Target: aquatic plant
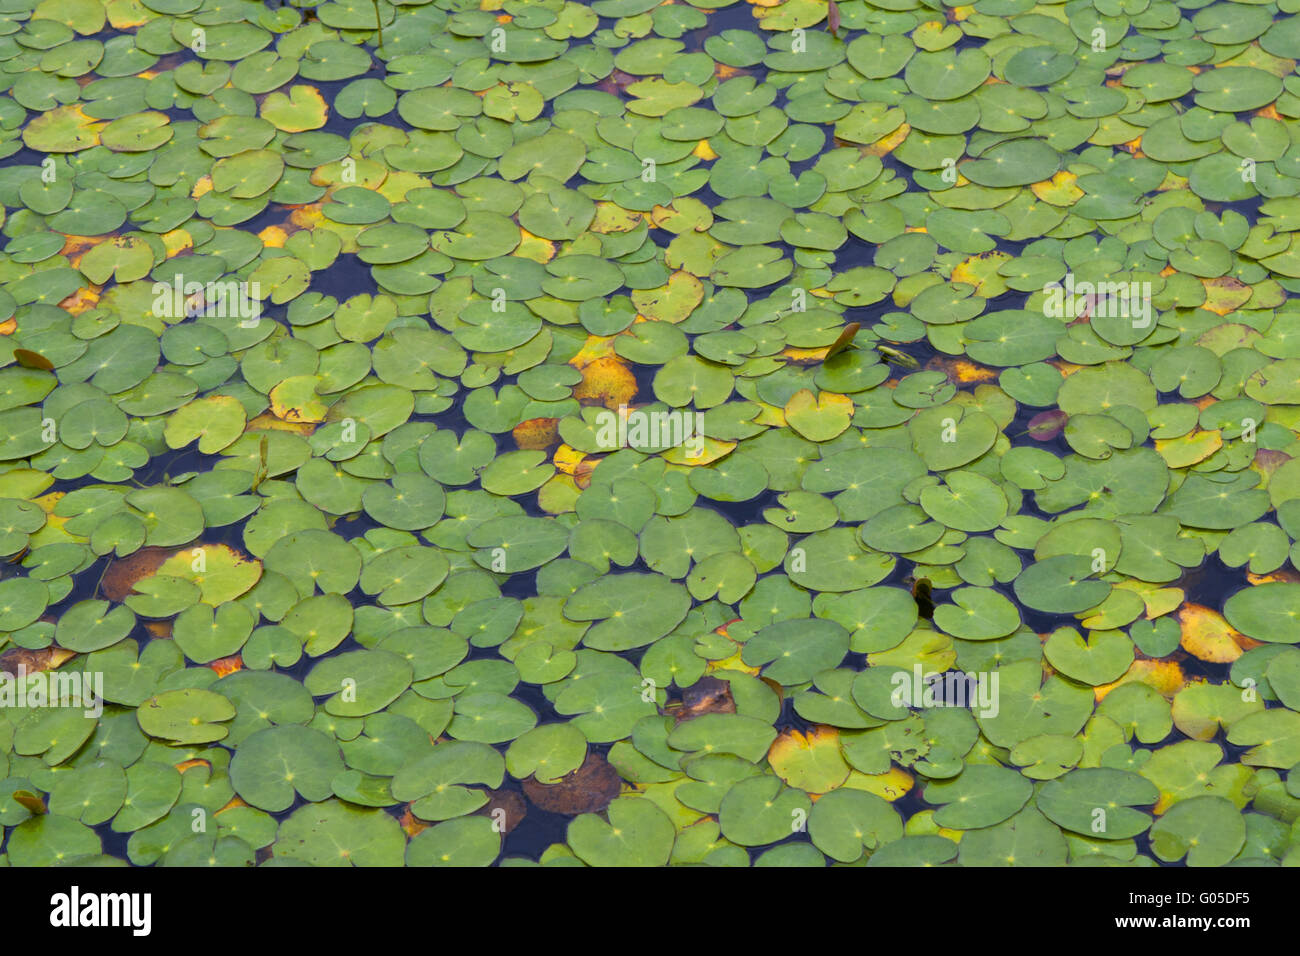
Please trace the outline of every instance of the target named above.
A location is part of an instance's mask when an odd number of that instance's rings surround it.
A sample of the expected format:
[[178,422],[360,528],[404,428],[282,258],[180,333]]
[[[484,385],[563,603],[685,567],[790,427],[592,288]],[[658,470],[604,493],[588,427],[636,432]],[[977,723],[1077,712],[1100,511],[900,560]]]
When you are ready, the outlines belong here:
[[250,865],[274,858],[320,865],[799,865],[1295,863],[1300,753],[1300,311],[1288,301],[1300,288],[1300,3],[986,0],[677,0],[329,0],[276,7],[222,0],[0,0],[0,672],[0,851],[12,866],[99,861],[116,833],[132,865]]

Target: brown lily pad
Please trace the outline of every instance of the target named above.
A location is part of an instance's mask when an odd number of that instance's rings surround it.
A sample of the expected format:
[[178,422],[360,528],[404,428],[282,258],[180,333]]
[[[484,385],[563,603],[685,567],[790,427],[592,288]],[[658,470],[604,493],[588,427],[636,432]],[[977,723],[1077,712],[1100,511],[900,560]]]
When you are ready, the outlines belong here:
[[558,426],[559,418],[534,418],[523,422],[513,428],[513,436],[518,448],[522,450],[544,450],[556,443],[559,439]]
[[932,583],[928,578],[922,577],[918,579],[911,579],[912,594],[918,610],[918,615],[927,620],[932,620],[935,606],[932,594]]
[[620,793],[624,781],[604,757],[589,752],[582,766],[566,775],[553,784],[541,784],[532,776],[523,781],[523,789],[529,800],[541,810],[568,815],[597,812],[606,808]]
[[160,621],[147,621],[143,622],[146,630],[154,639],[171,639],[173,635],[173,625],[171,621],[167,620]]
[[1052,440],[1062,433],[1068,420],[1068,415],[1063,411],[1058,409],[1041,412],[1035,415],[1029,420],[1027,428],[1029,436],[1036,441],[1044,442]]
[[728,682],[711,676],[704,676],[689,687],[683,690],[681,702],[667,708],[675,716],[678,723],[710,713],[718,713],[727,714],[736,713],[736,704]]
[[527,814],[527,804],[522,794],[512,790],[488,791],[490,795],[489,802],[476,813],[486,816],[495,822],[499,820],[502,828],[500,832],[509,833],[519,825]]
[[172,549],[147,547],[140,549],[126,557],[112,562],[105,573],[101,586],[101,595],[118,604],[133,590],[135,583],[155,573],[172,553]]
[[14,359],[19,365],[31,369],[50,371],[54,369],[53,363],[47,358],[39,353],[17,347],[13,352]]
[[47,812],[47,809],[43,799],[37,794],[27,790],[20,789],[14,791],[11,795],[13,800],[35,815],[41,815]]
[[57,667],[75,655],[72,651],[52,646],[41,649],[11,648],[0,655],[0,673],[17,674],[20,667],[28,674],[49,670]]
[[413,838],[421,832],[428,828],[428,824],[414,816],[409,805],[407,805],[404,810],[402,816],[398,819],[402,829],[409,837]]
[[584,405],[601,405],[611,410],[618,410],[620,406],[628,404],[637,393],[638,388],[635,376],[628,364],[617,356],[604,356],[589,363],[582,368],[582,381],[574,387],[572,397]]
[[860,323],[856,322],[850,322],[844,328],[835,341],[828,349],[825,356],[826,360],[830,358],[849,347],[860,328]]

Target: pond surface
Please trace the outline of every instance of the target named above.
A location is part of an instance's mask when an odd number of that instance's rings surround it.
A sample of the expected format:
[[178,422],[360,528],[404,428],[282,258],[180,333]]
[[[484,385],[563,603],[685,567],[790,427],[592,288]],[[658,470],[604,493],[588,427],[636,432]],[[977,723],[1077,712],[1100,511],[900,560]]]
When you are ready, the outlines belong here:
[[[264,5],[244,0],[0,0],[0,557],[0,670],[25,673],[22,694],[0,680],[0,849],[11,865],[1254,865],[1293,862],[1300,738],[1300,578],[1293,555],[1300,528],[1300,313],[1288,301],[1300,288],[1300,3],[827,0],[451,0]],[[260,318],[216,312],[221,283],[262,299]],[[1052,308],[1059,286],[1098,291]],[[91,682],[61,697],[54,676]]]

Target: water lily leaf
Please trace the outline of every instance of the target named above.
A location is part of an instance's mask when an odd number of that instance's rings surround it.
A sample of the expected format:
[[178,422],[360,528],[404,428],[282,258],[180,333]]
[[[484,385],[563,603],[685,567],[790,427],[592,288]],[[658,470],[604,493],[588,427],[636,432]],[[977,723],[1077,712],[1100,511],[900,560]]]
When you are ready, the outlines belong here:
[[1300,587],[1287,582],[1269,582],[1239,591],[1229,597],[1224,606],[1224,614],[1229,624],[1248,637],[1267,642],[1292,643],[1291,622],[1300,612]]
[[992,447],[998,433],[996,422],[982,412],[945,406],[925,409],[915,415],[908,424],[915,451],[922,457],[929,468],[938,471],[945,471],[971,462]]
[[367,807],[379,807],[390,806],[396,802],[388,791],[388,782],[385,778],[367,775],[355,770],[348,770],[334,778],[331,783],[334,794],[350,804]]
[[408,866],[488,866],[498,857],[501,847],[501,838],[493,820],[485,817],[471,816],[445,821],[418,833],[407,846],[405,859]]
[[112,646],[127,636],[135,626],[136,618],[127,607],[120,606],[111,608],[108,601],[88,600],[72,605],[60,618],[55,631],[55,640],[62,647],[80,653],[86,653]]
[[1175,725],[1191,739],[1206,740],[1213,738],[1221,725],[1227,729],[1243,718],[1260,709],[1260,701],[1245,701],[1242,694],[1230,685],[1213,685],[1202,682],[1195,682],[1180,690],[1174,699],[1172,717]]
[[281,824],[276,845],[286,847],[285,856],[315,866],[400,866],[405,858],[406,842],[397,820],[380,810],[358,807],[331,799],[318,804],[309,804],[298,809]]
[[43,424],[43,417],[38,409],[26,408],[16,408],[0,412],[0,454],[0,460],[12,461],[36,454],[52,446],[54,442],[48,435],[48,431]]
[[636,724],[642,717],[656,712],[657,706],[653,697],[647,700],[641,680],[638,675],[612,672],[591,676],[574,682],[572,671],[553,701],[558,714],[575,717],[571,722],[592,742],[609,742],[619,740],[629,735]]
[[231,157],[220,159],[212,166],[212,185],[218,192],[229,193],[234,199],[247,199],[263,195],[279,180],[284,171],[284,162],[281,156],[270,149],[248,150]]
[[114,817],[111,825],[114,832],[122,833],[137,831],[165,817],[179,799],[182,789],[181,774],[171,765],[154,761],[142,760],[127,768],[127,792],[122,810]]
[[1221,866],[1235,856],[1245,839],[1245,823],[1236,807],[1224,797],[1205,795],[1181,801],[1164,814],[1151,829],[1152,848],[1157,857],[1165,861],[1176,861],[1186,856],[1189,866]]
[[229,700],[216,692],[194,688],[163,692],[140,703],[137,714],[142,729],[151,736],[183,744],[209,743],[224,738],[229,730],[220,723],[234,718],[236,710]]
[[319,128],[325,125],[328,112],[325,102],[319,91],[312,87],[303,85],[295,85],[289,88],[287,95],[278,91],[269,94],[261,104],[260,115],[280,130],[292,133],[297,133]]
[[53,866],[65,860],[70,861],[92,857],[102,852],[102,841],[92,828],[71,817],[58,814],[42,814],[29,818],[13,829],[8,842],[7,855],[16,866]]
[[299,593],[313,594],[318,588],[325,593],[345,594],[353,588],[359,579],[362,562],[360,554],[344,540],[326,530],[311,527],[301,530],[292,530],[286,535],[280,529],[278,538],[269,550],[262,550],[247,542],[254,555],[261,550],[265,570],[283,574],[295,584]]
[[1229,67],[1223,66],[1198,74],[1192,85],[1197,91],[1195,98],[1196,105],[1212,110],[1243,110],[1256,109],[1273,101],[1281,91],[1281,82],[1279,78],[1265,71],[1249,67]]
[[896,563],[894,555],[869,551],[861,548],[854,533],[848,528],[836,528],[809,535],[792,548],[786,558],[786,571],[797,584],[819,591],[841,592],[858,590],[878,583],[891,573]]
[[1015,593],[1025,604],[1034,609],[1058,614],[1075,613],[1087,610],[1100,604],[1110,592],[1111,587],[1108,582],[1089,579],[1092,572],[1092,561],[1081,556],[1059,555],[1038,562],[1028,567],[1015,579]]
[[710,275],[713,282],[722,286],[752,289],[762,288],[788,278],[793,270],[793,263],[783,258],[780,250],[769,246],[756,245],[744,247],[719,257]]
[[980,158],[961,165],[961,174],[978,185],[993,187],[1024,185],[1050,179],[1060,166],[1060,155],[1043,140],[1025,139],[1002,144],[982,154]]
[[960,51],[946,50],[935,52],[923,51],[910,58],[903,75],[909,89],[928,100],[953,100],[972,92],[990,76],[990,64],[987,54],[974,48]]
[[393,779],[391,789],[395,799],[413,802],[412,811],[422,819],[434,821],[446,820],[472,812],[488,802],[486,792],[465,785],[478,784],[493,788],[500,787],[505,773],[505,757],[484,743],[449,741],[436,745],[432,753],[400,769]]
[[231,784],[240,797],[253,806],[273,813],[288,809],[294,803],[295,793],[312,802],[325,801],[332,793],[330,781],[345,768],[336,742],[323,732],[303,726],[281,725],[266,728],[245,739],[236,751],[230,766]]
[[516,738],[534,727],[537,722],[536,714],[526,705],[503,694],[493,692],[459,695],[456,702],[456,713],[448,728],[448,733],[457,739],[491,743],[499,743]]
[[853,413],[853,402],[845,396],[823,392],[816,395],[809,389],[802,389],[794,394],[785,407],[786,420],[790,426],[802,436],[813,441],[827,441],[837,436],[849,427]]
[[205,604],[197,604],[182,612],[176,619],[173,636],[178,645],[188,658],[198,663],[206,663],[233,655],[244,645],[252,631],[255,621],[251,611],[239,604],[224,604],[215,609]]
[[1233,722],[1228,734],[1228,742],[1242,746],[1251,746],[1251,750],[1242,756],[1242,763],[1258,766],[1290,767],[1300,760],[1290,760],[1300,748],[1300,715],[1288,710],[1267,710],[1256,712]]
[[764,676],[783,685],[796,685],[810,680],[815,673],[837,666],[848,651],[849,634],[842,626],[832,620],[814,619],[803,621],[790,620],[772,624],[758,631],[743,647],[742,658],[746,664],[765,665]]
[[1058,829],[1034,808],[1026,808],[1008,820],[994,827],[978,830],[963,838],[957,860],[963,866],[1020,865],[1035,866],[1064,865],[1068,850],[1067,841]]
[[935,815],[935,822],[942,826],[958,829],[974,829],[994,825],[1009,818],[1023,807],[1032,793],[1031,782],[1010,769],[1000,767],[976,765],[967,767],[954,780],[934,782],[925,788],[923,795],[927,802],[942,805]]
[[146,544],[152,547],[168,547],[187,543],[195,539],[203,530],[205,523],[201,506],[190,496],[180,489],[163,486],[154,486],[131,491],[124,499],[144,524],[146,531]]
[[380,711],[409,688],[413,673],[410,662],[391,652],[375,650],[351,651],[322,661],[315,665],[304,681],[304,685],[315,697],[330,695],[323,705],[327,712],[343,717],[362,716]]
[[1095,686],[1112,682],[1124,674],[1133,662],[1134,654],[1132,643],[1123,632],[1115,630],[1090,631],[1087,640],[1072,628],[1060,628],[1052,633],[1043,647],[1044,655],[1054,668],[1067,676],[1086,684]]
[[[96,246],[84,256],[78,266],[91,281],[104,285],[111,276],[121,283],[140,279],[152,269],[155,263],[154,251],[147,241],[133,236],[123,236]],[[29,364],[16,352],[15,356],[23,364]]]
[[[480,4],[339,0],[231,12],[199,0],[39,0],[0,29],[8,79],[0,103],[0,322],[0,581],[0,671],[103,673],[105,713],[33,707],[11,723],[0,834],[12,864],[112,863],[94,830],[108,822],[131,865],[494,865],[676,865],[1061,865],[1068,862],[1221,865],[1286,859],[1300,681],[1294,641],[1300,387],[1300,214],[1296,0],[1269,5],[1106,0],[1047,19],[1020,0],[994,0],[942,16],[911,1],[719,0]],[[541,856],[506,843],[530,803],[529,840]],[[193,809],[214,813],[218,828],[191,832]]]
[[671,820],[650,800],[639,797],[621,797],[611,803],[606,811],[608,822],[595,814],[582,814],[569,825],[567,840],[576,855],[590,866],[653,866],[666,864],[672,851],[675,833]]
[[498,518],[477,526],[467,539],[468,544],[479,549],[475,559],[482,566],[511,574],[541,566],[562,553],[568,545],[568,533],[543,518]]
[[954,471],[945,475],[944,486],[931,486],[921,490],[920,505],[931,517],[950,528],[969,532],[988,531],[1000,524],[1008,509],[1005,495],[994,482],[976,473],[965,471]]
[[1054,675],[1043,681],[1040,663],[1037,659],[1017,661],[999,668],[998,713],[977,713],[977,720],[984,735],[998,746],[1012,747],[1025,740],[1041,734],[1075,734],[1082,728],[1092,711],[1094,700],[1092,692]]
[[534,776],[540,783],[551,784],[582,766],[587,754],[587,739],[573,724],[546,724],[526,732],[512,742],[506,753],[506,767],[510,774],[518,779]]
[[882,867],[905,866],[938,866],[953,859],[958,854],[958,845],[945,837],[933,835],[910,835],[884,845],[872,854],[866,865]]
[[101,144],[116,152],[143,152],[156,150],[171,140],[175,131],[170,125],[170,118],[163,112],[147,111],[122,117],[105,125],[100,134]]
[[964,640],[990,640],[1004,637],[1015,632],[1022,625],[1019,612],[1012,602],[991,588],[975,587],[962,587],[952,592],[953,604],[936,607],[934,611],[934,623],[946,632]]
[[522,450],[515,452],[508,452],[499,456],[482,471],[480,481],[484,489],[503,496],[521,495],[537,489],[555,473],[555,466],[546,462],[546,455],[543,451]]
[[1294,709],[1300,692],[1300,655],[1289,650],[1284,650],[1272,657],[1267,666],[1266,673],[1269,685],[1288,708]]
[[[39,709],[22,718],[13,735],[13,753],[25,756],[40,756],[47,766],[57,766],[82,747],[95,731],[98,719],[86,713],[72,698],[73,706],[58,706]],[[82,704],[90,703],[83,699]],[[29,691],[28,700],[32,699]]]
[[735,784],[723,799],[719,813],[719,821],[723,835],[732,842],[745,846],[754,846],[779,841],[799,830],[806,820],[812,805],[807,795],[798,789],[785,787],[778,777],[765,775],[750,778]]
[[1153,784],[1134,773],[1108,768],[1076,769],[1062,777],[1045,784],[1036,801],[1039,810],[1052,821],[1068,830],[1098,839],[1124,840],[1142,833],[1151,825],[1152,819],[1149,815],[1133,808],[1153,804],[1158,798],[1158,792]]
[[601,621],[586,633],[582,643],[595,650],[618,651],[649,644],[663,636],[684,619],[690,606],[690,598],[685,589],[661,575],[632,573],[606,576],[579,589],[564,604],[564,616],[571,621]]
[[363,593],[376,595],[379,602],[388,606],[409,604],[424,597],[438,587],[446,577],[451,567],[447,558],[433,548],[417,547],[394,548],[374,558],[363,567],[359,583]]
[[750,761],[761,760],[777,736],[776,731],[768,724],[754,717],[737,714],[707,713],[680,724],[669,734],[667,742],[672,749],[693,752],[707,750],[711,753],[729,753]]
[[152,575],[134,584],[133,593],[124,596],[123,602],[130,610],[143,617],[156,618],[166,618],[177,614],[200,601],[202,594],[201,588],[189,580],[171,575]]
[[897,813],[888,802],[873,794],[849,789],[841,789],[818,800],[811,811],[808,822],[809,833],[815,845],[829,856],[841,862],[849,863],[859,858],[864,848],[871,851],[902,837],[902,826]]
[[769,762],[776,774],[789,785],[813,793],[825,793],[841,785],[848,777],[850,770],[840,751],[837,732],[832,728],[819,728],[806,735],[795,731],[780,735],[768,753]]
[[243,433],[247,420],[244,408],[237,399],[229,396],[213,396],[190,402],[172,414],[168,419],[165,432],[165,437],[169,447],[180,448],[199,438],[199,452],[211,455],[231,445]]
[[79,105],[57,107],[44,113],[23,131],[23,141],[31,149],[44,153],[72,153],[97,145],[100,141],[100,132],[106,124],[96,122],[84,113]]

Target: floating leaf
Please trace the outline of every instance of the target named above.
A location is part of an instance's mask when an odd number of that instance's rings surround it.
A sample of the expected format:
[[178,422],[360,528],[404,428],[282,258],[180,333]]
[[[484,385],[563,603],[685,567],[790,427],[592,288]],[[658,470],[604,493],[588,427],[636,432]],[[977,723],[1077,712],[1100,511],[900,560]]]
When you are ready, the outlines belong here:
[[185,744],[207,743],[224,738],[229,730],[219,724],[235,717],[235,709],[225,697],[209,691],[194,688],[167,692],[147,699],[140,705],[137,714],[142,729],[151,736]]
[[575,854],[592,866],[653,866],[666,864],[674,842],[674,830],[671,822],[658,807],[645,798],[623,797],[612,802],[607,809],[608,822],[591,813],[580,816],[569,825],[568,841]]

